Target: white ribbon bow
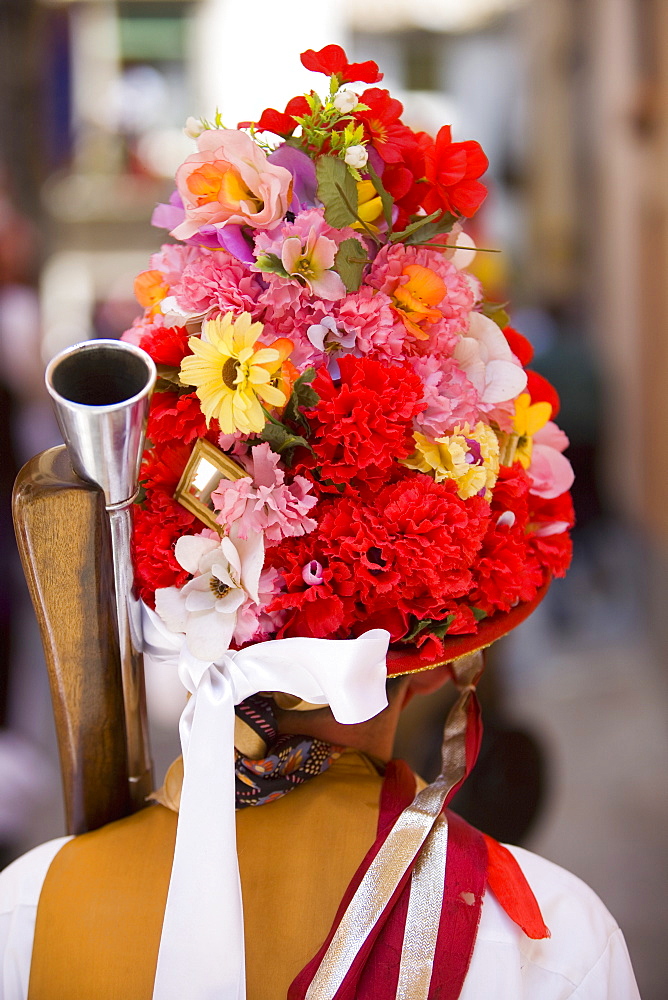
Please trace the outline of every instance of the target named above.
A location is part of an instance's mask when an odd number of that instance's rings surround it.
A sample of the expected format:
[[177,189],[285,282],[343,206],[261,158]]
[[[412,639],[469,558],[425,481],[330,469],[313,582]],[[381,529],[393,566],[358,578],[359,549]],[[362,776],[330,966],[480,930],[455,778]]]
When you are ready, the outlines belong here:
[[236,847],[234,749],[234,705],[261,691],[282,691],[314,704],[329,705],[338,723],[357,724],[377,715],[387,704],[385,690],[388,631],[373,629],[353,640],[294,638],[258,643],[238,651],[227,651],[215,664],[198,660],[186,650],[183,634],[170,632],[155,612],[143,605],[144,655],[178,669],[180,679],[191,696],[182,714],[179,726],[184,765],[184,773],[173,863],[161,938],[152,1000],[245,1000],[245,969],[242,901]]

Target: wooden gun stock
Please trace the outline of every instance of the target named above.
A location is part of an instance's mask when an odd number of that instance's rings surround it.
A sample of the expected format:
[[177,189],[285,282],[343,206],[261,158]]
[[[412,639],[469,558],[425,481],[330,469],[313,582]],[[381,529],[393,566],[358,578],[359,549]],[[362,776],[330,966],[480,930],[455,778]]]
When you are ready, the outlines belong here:
[[39,625],[46,658],[58,737],[68,833],[83,833],[133,812],[129,791],[124,707],[118,643],[115,622],[115,598],[109,522],[102,491],[78,478],[72,469],[65,446],[50,449],[30,460],[19,473],[14,489],[13,512],[20,556]]

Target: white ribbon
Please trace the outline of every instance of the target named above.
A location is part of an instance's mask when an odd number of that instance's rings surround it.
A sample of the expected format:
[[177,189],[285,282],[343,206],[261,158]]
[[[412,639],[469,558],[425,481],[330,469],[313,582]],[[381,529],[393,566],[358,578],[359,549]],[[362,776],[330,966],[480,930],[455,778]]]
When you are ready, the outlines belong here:
[[388,632],[376,628],[353,640],[294,638],[269,641],[226,653],[213,664],[198,660],[187,651],[183,635],[171,632],[151,609],[143,607],[144,655],[176,669],[191,697],[181,716],[179,728],[184,762],[184,774],[173,864],[162,931],[153,998],[159,1000],[245,1000],[245,973],[242,901],[236,847],[234,751],[234,705],[261,691],[282,691],[314,704],[329,705],[338,723],[357,724],[377,715],[387,704],[385,690]]

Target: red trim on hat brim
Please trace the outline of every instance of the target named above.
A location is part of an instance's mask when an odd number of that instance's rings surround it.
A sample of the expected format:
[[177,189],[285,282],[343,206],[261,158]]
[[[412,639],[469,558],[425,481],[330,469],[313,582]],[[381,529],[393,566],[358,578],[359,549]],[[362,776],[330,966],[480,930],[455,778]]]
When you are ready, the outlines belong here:
[[422,658],[418,649],[396,647],[389,650],[387,657],[387,667],[388,677],[428,670],[457,659],[468,654],[484,649],[522,623],[535,609],[547,593],[551,580],[548,580],[540,589],[532,601],[519,604],[508,612],[495,615],[480,622],[478,631],[474,634],[448,636],[444,641],[443,651],[433,662]]

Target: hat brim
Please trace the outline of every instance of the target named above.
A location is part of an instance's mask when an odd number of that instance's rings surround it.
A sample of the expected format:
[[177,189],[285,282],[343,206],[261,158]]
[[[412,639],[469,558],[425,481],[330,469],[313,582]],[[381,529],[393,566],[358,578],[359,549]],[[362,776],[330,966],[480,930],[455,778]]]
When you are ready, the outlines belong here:
[[541,587],[532,601],[521,603],[506,613],[498,614],[483,620],[475,634],[449,636],[445,638],[442,653],[432,662],[421,657],[417,648],[390,648],[387,657],[387,668],[388,676],[395,676],[429,670],[469,654],[486,648],[524,621],[535,609],[544,597],[551,582],[551,578]]

